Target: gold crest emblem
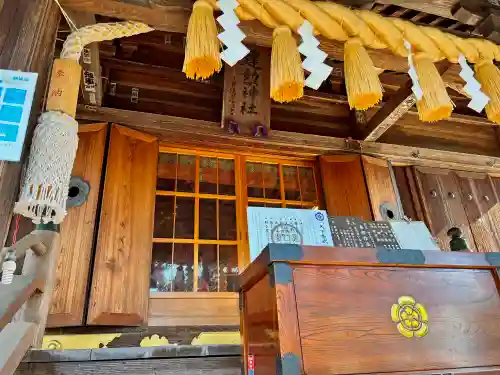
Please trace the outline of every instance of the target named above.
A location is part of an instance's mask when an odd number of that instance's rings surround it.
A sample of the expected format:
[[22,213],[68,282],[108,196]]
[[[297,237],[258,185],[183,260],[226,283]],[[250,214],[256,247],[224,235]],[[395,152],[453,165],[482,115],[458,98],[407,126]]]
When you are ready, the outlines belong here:
[[391,312],[391,317],[394,323],[397,323],[397,329],[402,335],[409,338],[416,337],[423,337],[428,334],[429,329],[427,312],[425,308],[422,304],[416,302],[414,298],[410,296],[401,296],[398,300],[398,304],[392,305]]

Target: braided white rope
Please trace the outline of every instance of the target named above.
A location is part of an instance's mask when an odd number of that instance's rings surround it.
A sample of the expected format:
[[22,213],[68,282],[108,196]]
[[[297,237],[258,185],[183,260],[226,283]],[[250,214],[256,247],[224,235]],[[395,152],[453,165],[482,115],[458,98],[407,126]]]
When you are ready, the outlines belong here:
[[59,223],[63,220],[66,214],[66,203],[73,162],[75,158],[78,144],[78,123],[70,116],[60,112],[53,111],[45,113],[39,118],[38,125],[35,129],[31,150],[31,155],[25,177],[21,190],[19,202],[15,206],[15,212],[31,218],[37,224],[50,222]]
[[[68,115],[57,111],[49,111],[40,117],[35,131],[26,172],[22,186],[19,199],[14,208],[14,212],[30,218],[36,224],[53,222],[57,224],[63,221],[66,214],[66,204],[71,174],[78,146],[78,124],[75,119]],[[64,44],[61,54],[61,59],[69,59],[78,61],[84,46],[93,42],[125,37],[151,31],[150,27],[144,24],[136,22],[119,22],[121,23],[97,24],[83,27],[69,35]]]

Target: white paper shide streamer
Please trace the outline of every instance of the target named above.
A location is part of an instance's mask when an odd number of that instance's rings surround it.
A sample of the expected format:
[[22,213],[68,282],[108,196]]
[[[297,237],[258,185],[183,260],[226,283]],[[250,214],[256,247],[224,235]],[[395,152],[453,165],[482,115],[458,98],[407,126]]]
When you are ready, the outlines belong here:
[[224,32],[218,35],[218,39],[227,47],[221,54],[221,59],[230,66],[234,66],[239,61],[245,57],[250,51],[242,42],[246,36],[240,29],[238,26],[239,22],[240,22],[234,10],[239,4],[236,0],[219,0],[217,3],[223,14],[217,18],[218,23],[224,28]]
[[412,48],[411,44],[406,40],[405,39],[404,44],[405,46],[408,51],[408,60],[409,68],[408,73],[413,83],[412,90],[418,102],[422,99],[423,95],[423,91],[420,85],[416,71],[413,61],[413,57]]
[[313,36],[313,26],[306,19],[298,30],[299,35],[302,37],[302,42],[298,49],[299,52],[306,57],[301,66],[310,73],[305,81],[305,85],[313,89],[317,90],[321,85],[329,76],[333,68],[325,64],[324,62],[328,55],[323,51],[320,50],[319,46],[320,42]]
[[466,83],[464,86],[464,90],[469,96],[471,100],[468,104],[468,107],[475,111],[479,113],[483,110],[490,100],[488,96],[481,91],[481,85],[474,76],[474,72],[468,64],[464,55],[459,55],[459,63],[462,69],[459,75]]

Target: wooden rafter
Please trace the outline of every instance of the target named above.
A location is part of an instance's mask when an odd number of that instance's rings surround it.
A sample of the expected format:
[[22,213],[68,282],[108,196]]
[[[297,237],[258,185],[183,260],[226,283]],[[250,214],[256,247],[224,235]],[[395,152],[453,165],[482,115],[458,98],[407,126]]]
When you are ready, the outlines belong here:
[[[401,7],[431,14],[451,19],[456,19],[452,14],[451,8],[458,2],[455,0],[425,0],[427,1],[419,0],[377,0],[378,3],[389,5],[397,5]],[[475,25],[479,20],[477,19],[472,19],[466,24]]]
[[400,119],[409,109],[415,105],[416,101],[411,89],[411,84],[401,87],[390,99],[370,120],[363,129],[360,130],[359,139],[366,141],[375,141],[386,131]]
[[[416,100],[412,90],[412,83],[409,78],[406,83],[400,87],[400,88],[381,109],[377,112],[360,132],[359,139],[366,141],[375,141],[416,104]],[[441,62],[435,66],[440,74],[444,73],[450,68],[450,63],[446,62]]]

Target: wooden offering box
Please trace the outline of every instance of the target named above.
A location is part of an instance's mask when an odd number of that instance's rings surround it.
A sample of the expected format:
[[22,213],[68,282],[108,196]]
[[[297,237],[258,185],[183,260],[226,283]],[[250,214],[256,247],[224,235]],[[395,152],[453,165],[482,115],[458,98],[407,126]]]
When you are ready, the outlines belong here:
[[240,276],[240,295],[246,374],[271,375],[395,374],[500,374],[500,301],[497,269],[500,265],[500,253],[448,253],[436,251],[352,249],[273,244],[268,246],[261,254]]

